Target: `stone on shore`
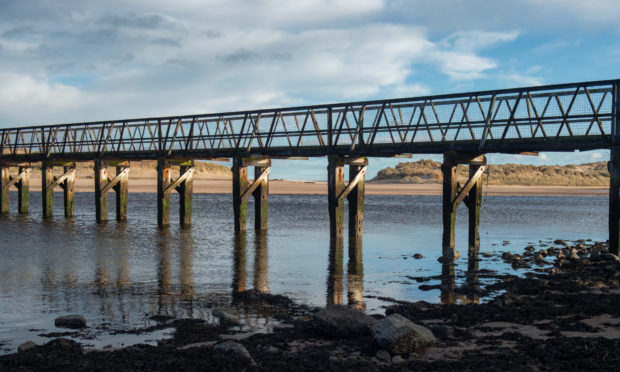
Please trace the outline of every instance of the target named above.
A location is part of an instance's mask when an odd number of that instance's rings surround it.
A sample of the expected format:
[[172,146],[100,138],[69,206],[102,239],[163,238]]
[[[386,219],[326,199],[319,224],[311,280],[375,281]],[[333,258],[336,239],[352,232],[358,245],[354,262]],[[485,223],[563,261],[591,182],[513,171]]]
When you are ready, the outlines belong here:
[[372,334],[379,345],[384,348],[389,350],[393,354],[407,354],[421,351],[427,346],[434,344],[437,341],[433,334],[428,328],[418,325],[399,314],[392,314],[370,328]]
[[38,346],[35,342],[31,341],[27,341],[27,342],[20,344],[17,349],[18,351],[19,352],[23,352],[32,349],[37,346]]
[[87,322],[85,318],[80,315],[74,314],[72,315],[68,315],[59,317],[55,319],[55,326],[62,328],[68,328],[75,329],[84,328],[87,326]]
[[216,318],[218,319],[221,324],[230,325],[236,325],[240,324],[238,317],[225,310],[216,308],[212,310],[212,315]]
[[378,322],[378,320],[358,310],[341,305],[329,305],[319,310],[313,315],[315,324],[318,330],[322,333],[332,336],[340,337],[343,336],[356,336],[369,334],[369,328]]
[[251,356],[247,349],[241,344],[236,342],[230,341],[225,341],[214,346],[213,349],[214,352],[219,352],[228,353],[240,358],[248,362],[252,366],[257,366],[254,360]]

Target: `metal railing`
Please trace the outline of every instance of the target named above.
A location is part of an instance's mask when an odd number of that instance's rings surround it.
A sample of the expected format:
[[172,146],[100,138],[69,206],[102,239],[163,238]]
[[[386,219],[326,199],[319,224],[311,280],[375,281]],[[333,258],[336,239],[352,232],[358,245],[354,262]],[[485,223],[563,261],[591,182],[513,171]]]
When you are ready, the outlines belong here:
[[321,156],[326,154],[384,156],[406,153],[437,153],[452,150],[480,152],[559,151],[612,147],[616,142],[615,120],[617,108],[616,98],[619,80],[601,81],[398,99],[184,116],[150,118],[0,129],[0,160],[17,160],[117,158],[200,157],[204,158],[260,155],[283,156]]

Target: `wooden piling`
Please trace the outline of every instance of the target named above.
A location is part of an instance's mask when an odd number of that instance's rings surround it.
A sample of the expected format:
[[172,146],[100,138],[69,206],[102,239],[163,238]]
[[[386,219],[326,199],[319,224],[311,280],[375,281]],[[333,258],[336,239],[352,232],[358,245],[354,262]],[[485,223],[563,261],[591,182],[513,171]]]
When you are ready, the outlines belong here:
[[[479,231],[480,213],[482,201],[482,177],[478,177],[474,185],[469,192],[466,202],[469,213],[468,254],[469,257],[477,257],[480,245],[480,236]],[[480,164],[469,164],[469,176],[471,180],[474,177],[482,165]]]
[[608,164],[608,168],[610,175],[609,204],[609,252],[620,256],[620,150],[614,148],[610,150],[610,160]]
[[255,175],[254,182],[259,182],[259,184],[254,191],[253,194],[255,201],[255,230],[267,230],[268,226],[268,208],[269,186],[268,176],[259,181],[259,178],[263,172],[269,168],[269,167],[254,166],[254,171]]
[[243,196],[250,185],[247,178],[247,166],[243,164],[243,158],[233,158],[233,164],[232,168],[233,178],[233,201],[234,223],[234,227],[235,231],[245,231],[247,223],[247,199],[243,198]]
[[443,225],[442,248],[442,255],[444,260],[448,261],[452,261],[461,256],[455,248],[455,228],[456,212],[457,206],[454,202],[457,196],[458,186],[456,174],[457,164],[453,156],[449,153],[444,153],[444,161],[441,168],[443,175]]
[[170,166],[164,158],[159,158],[157,165],[157,199],[158,221],[158,225],[160,227],[169,225],[170,221],[170,193],[165,192],[168,187],[170,186],[171,182]]
[[53,193],[54,183],[53,164],[43,161],[41,170],[42,174],[42,213],[44,218],[49,218],[53,216]]
[[357,183],[351,190],[347,197],[349,205],[349,224],[348,229],[349,233],[349,237],[354,239],[362,236],[363,228],[363,219],[365,186],[364,173],[359,178],[358,175],[364,170],[365,164],[349,164],[349,184],[356,182],[357,177]]
[[[469,256],[477,256],[480,243],[479,232],[480,209],[482,200],[482,176],[486,168],[486,159],[485,155],[467,153],[447,152],[444,156],[444,162],[442,166],[443,180],[443,216],[442,259],[444,263],[452,262],[461,256],[455,248],[455,224],[457,208],[460,203],[464,201],[469,210]],[[458,183],[456,172],[458,164],[469,164],[469,179],[463,186]]]
[[128,169],[129,165],[128,162],[125,164],[116,166],[116,177],[120,178],[114,187],[116,194],[116,218],[118,222],[127,220],[128,202]]
[[193,171],[189,171],[195,166],[192,160],[191,164],[182,165],[180,168],[180,177],[186,175],[184,181],[179,184],[178,189],[180,205],[180,222],[181,226],[188,226],[192,224],[193,194]]
[[107,168],[105,162],[100,159],[96,159],[94,164],[94,168],[95,176],[94,174],[95,188],[95,198],[96,220],[98,222],[108,221],[108,191],[106,187],[108,180]]
[[338,198],[345,189],[344,180],[344,162],[343,158],[331,154],[328,158],[328,205],[330,221],[330,237],[333,238],[343,237],[344,221],[344,198]]
[[74,208],[75,190],[74,186],[75,182],[75,166],[64,166],[63,169],[64,173],[66,176],[65,180],[60,183],[61,188],[62,186],[64,197],[64,209],[65,217],[74,217]]
[[1,186],[0,197],[0,215],[8,215],[9,211],[9,196],[10,186],[9,167],[7,166],[0,165],[1,179],[0,188]]
[[30,167],[19,167],[19,173],[21,177],[17,184],[18,192],[18,214],[28,214],[29,210],[29,187]]

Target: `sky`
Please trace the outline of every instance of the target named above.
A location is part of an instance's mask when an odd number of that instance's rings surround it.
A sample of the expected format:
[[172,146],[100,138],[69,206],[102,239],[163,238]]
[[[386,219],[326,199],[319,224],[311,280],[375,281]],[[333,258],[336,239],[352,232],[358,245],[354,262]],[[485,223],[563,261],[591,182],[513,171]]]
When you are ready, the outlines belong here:
[[[85,0],[0,0],[0,127],[4,127],[189,114],[402,97],[620,78],[620,0],[515,0],[511,1],[453,0],[304,0],[288,1],[266,0],[177,0],[173,1],[151,0],[95,1]],[[609,155],[605,150],[569,153],[542,153],[536,156],[490,154],[490,163],[567,164],[606,160]],[[325,180],[326,158],[303,161],[274,160],[271,178]],[[370,179],[383,167],[393,166],[404,159],[372,158],[367,172]],[[429,158],[440,160],[440,156],[416,155],[410,160]]]

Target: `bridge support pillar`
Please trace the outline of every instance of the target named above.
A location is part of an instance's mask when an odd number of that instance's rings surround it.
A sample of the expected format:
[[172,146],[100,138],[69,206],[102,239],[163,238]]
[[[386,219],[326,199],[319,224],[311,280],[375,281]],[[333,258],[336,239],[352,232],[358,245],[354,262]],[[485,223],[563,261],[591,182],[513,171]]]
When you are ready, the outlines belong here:
[[620,149],[610,149],[610,160],[608,164],[608,168],[610,175],[610,188],[609,211],[609,252],[618,255],[620,254]]
[[[233,201],[234,225],[235,231],[245,231],[247,227],[247,199],[253,194],[255,201],[255,230],[266,230],[268,226],[268,212],[269,176],[271,164],[270,159],[240,158],[234,158],[232,167],[233,179]],[[253,165],[255,173],[254,181],[250,183],[247,176],[247,167]]]
[[[30,164],[26,163],[16,164],[8,164],[0,164],[1,181],[0,204],[0,214],[5,215],[9,213],[9,193],[12,185],[18,189],[18,213],[23,214],[27,214],[29,209],[29,186]],[[14,177],[11,177],[9,171],[11,166],[18,166],[18,175]]]
[[[364,176],[366,172],[368,162],[367,158],[348,158],[330,155],[328,158],[328,204],[330,220],[330,236],[333,238],[343,236],[344,224],[344,201],[346,197],[349,202],[349,237],[358,237],[362,235],[363,227],[363,219],[364,197],[365,187]],[[349,182],[345,187],[344,178],[344,165],[349,164]]]
[[18,178],[19,176],[20,178],[16,185],[18,190],[18,213],[23,214],[28,214],[29,210],[29,181],[31,168],[27,166],[22,166],[18,168],[19,172]]
[[[193,174],[195,169],[193,160],[174,160],[159,158],[157,166],[157,189],[158,226],[162,227],[170,224],[170,194],[174,191],[179,192],[180,206],[180,224],[183,226],[191,226],[192,216]],[[177,179],[173,181],[171,175],[171,166],[180,166],[180,174]]]
[[8,166],[0,165],[1,178],[1,182],[0,187],[1,185],[0,196],[0,215],[7,215],[9,212],[9,199],[10,183],[9,168]]
[[[443,180],[443,226],[442,249],[442,259],[444,263],[452,262],[461,256],[455,248],[455,225],[457,206],[464,201],[469,210],[469,256],[477,255],[480,243],[479,232],[479,222],[482,193],[482,175],[486,168],[486,159],[484,155],[449,152],[444,154],[444,162],[442,166]],[[469,179],[463,186],[458,183],[456,170],[459,164],[469,164]]]
[[[115,191],[116,195],[116,217],[117,221],[126,221],[128,205],[128,185],[129,161],[105,161],[97,158],[94,165],[95,177],[95,200],[96,218],[97,222],[108,221],[108,196],[110,191]],[[116,174],[114,178],[109,177],[107,169],[108,166],[116,167]]]
[[[72,162],[43,161],[41,170],[42,174],[42,212],[45,219],[53,216],[53,192],[55,187],[59,186],[63,189],[64,199],[64,211],[65,217],[73,217],[74,213],[74,188],[76,173],[76,164]],[[59,177],[54,176],[54,166],[63,166],[63,174]]]

